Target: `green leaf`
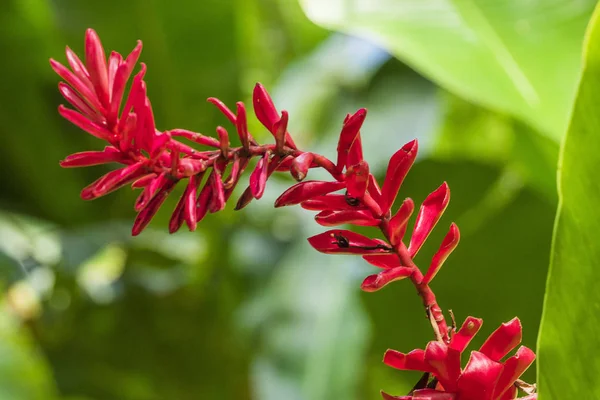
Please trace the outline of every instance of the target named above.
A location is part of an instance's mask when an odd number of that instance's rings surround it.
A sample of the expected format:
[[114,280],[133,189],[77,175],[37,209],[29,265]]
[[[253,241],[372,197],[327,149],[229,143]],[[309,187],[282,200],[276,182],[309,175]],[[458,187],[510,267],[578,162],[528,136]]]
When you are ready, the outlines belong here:
[[305,12],[315,23],[328,28],[372,39],[394,55],[446,89],[473,102],[516,115],[557,140],[567,125],[569,107],[572,102],[580,69],[580,49],[585,26],[596,2],[591,0],[577,1],[567,0],[499,1],[471,0],[373,0],[367,2],[300,0]]
[[589,27],[584,53],[584,72],[573,111],[571,123],[564,141],[559,162],[559,209],[556,221],[541,333],[539,339],[539,386],[542,399],[587,399],[600,398],[600,360],[597,356],[600,345],[598,330],[600,323],[600,293],[598,289],[600,250],[598,235],[600,231],[600,188],[597,177],[600,170],[600,116],[598,109],[600,98],[600,6],[595,12]]
[[47,363],[37,349],[27,331],[23,329],[20,322],[9,313],[4,305],[0,311],[0,398],[9,400],[14,399],[45,400],[56,399],[56,387]]
[[[473,104],[452,95],[447,94],[443,96],[445,112],[444,122],[437,136],[433,157],[442,160],[453,160],[464,159],[504,168],[505,172],[500,178],[513,177],[522,184],[527,184],[546,197],[553,206],[557,202],[556,185],[556,165],[558,157],[558,143],[510,117]],[[500,189],[506,194],[506,185],[500,185]]]

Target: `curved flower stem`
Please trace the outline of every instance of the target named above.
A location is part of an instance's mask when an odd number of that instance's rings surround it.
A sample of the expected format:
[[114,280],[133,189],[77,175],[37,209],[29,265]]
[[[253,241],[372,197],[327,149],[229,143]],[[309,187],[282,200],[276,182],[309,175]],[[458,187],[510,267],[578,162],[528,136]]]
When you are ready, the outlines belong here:
[[[431,322],[436,338],[440,341],[449,342],[449,329],[442,310],[438,304],[434,293],[429,284],[423,284],[423,274],[410,256],[406,246],[402,241],[398,245],[392,246],[393,250],[399,257],[403,265],[413,269],[410,279],[417,291],[417,293],[421,298],[427,315]],[[390,241],[389,226],[389,216],[384,216],[381,221],[379,228],[389,242]]]

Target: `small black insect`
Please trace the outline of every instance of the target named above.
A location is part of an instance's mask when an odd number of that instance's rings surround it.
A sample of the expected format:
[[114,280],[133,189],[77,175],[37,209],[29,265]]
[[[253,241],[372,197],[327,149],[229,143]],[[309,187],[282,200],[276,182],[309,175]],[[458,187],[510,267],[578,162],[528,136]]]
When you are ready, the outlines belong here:
[[392,251],[392,248],[388,246],[382,244],[378,244],[373,246],[363,246],[351,245],[348,239],[342,235],[337,233],[332,233],[331,236],[336,240],[332,243],[335,244],[340,248],[358,248],[364,250],[376,250],[380,249],[388,251]]
[[360,199],[358,198],[349,196],[347,190],[344,196],[345,196],[345,200],[348,205],[352,207],[356,207],[360,205]]

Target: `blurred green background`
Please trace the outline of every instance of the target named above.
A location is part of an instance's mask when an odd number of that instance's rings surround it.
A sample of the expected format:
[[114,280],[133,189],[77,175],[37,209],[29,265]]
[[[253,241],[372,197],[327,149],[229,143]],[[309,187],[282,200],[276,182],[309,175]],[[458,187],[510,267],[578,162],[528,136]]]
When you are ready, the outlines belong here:
[[[397,394],[407,393],[419,376],[386,368],[380,360],[387,347],[407,352],[431,340],[431,330],[412,287],[403,281],[376,293],[361,293],[359,284],[373,269],[357,257],[333,257],[314,252],[304,238],[323,230],[301,209],[272,209],[273,200],[293,182],[286,176],[270,179],[265,196],[240,212],[227,209],[202,221],[197,232],[168,235],[167,222],[178,196],[172,195],[148,229],[140,237],[130,238],[135,194],[125,189],[89,203],[79,199],[79,190],[108,169],[61,169],[57,162],[68,154],[104,146],[57,116],[56,107],[63,102],[47,58],[65,62],[64,45],[82,55],[85,28],[96,28],[107,51],[130,52],[138,38],[145,42],[141,60],[148,65],[147,82],[159,129],[184,128],[209,134],[228,122],[204,99],[215,95],[231,106],[240,99],[248,102],[254,83],[260,81],[271,91],[279,108],[290,111],[290,129],[300,146],[332,157],[344,115],[364,106],[370,111],[362,132],[366,159],[381,178],[391,154],[409,139],[420,139],[420,157],[404,184],[399,199],[409,196],[419,203],[445,179],[453,190],[450,206],[416,261],[424,268],[453,220],[461,227],[462,241],[432,286],[443,309],[453,309],[459,323],[469,314],[486,320],[478,344],[502,322],[518,315],[524,324],[524,344],[534,348],[540,318],[556,202],[556,159],[580,72],[581,41],[595,1],[498,1],[477,7],[449,10],[442,1],[375,0],[371,2],[264,0],[133,0],[129,1],[7,0],[0,1],[0,133],[4,141],[0,149],[0,283],[3,289],[0,318],[0,400],[310,399],[378,399],[380,389]],[[252,130],[261,141],[271,140],[253,119]]]

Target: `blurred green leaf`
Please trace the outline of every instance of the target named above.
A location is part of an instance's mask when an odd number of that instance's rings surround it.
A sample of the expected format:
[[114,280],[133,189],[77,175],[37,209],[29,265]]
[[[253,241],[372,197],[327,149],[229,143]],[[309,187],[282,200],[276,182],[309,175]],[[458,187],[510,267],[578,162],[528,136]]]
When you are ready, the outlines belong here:
[[600,397],[600,360],[597,356],[600,343],[598,334],[600,301],[598,262],[600,258],[600,248],[598,241],[600,222],[598,207],[600,203],[600,186],[597,181],[600,168],[600,115],[597,110],[600,99],[600,9],[598,6],[590,23],[585,46],[584,72],[573,111],[571,123],[562,146],[559,167],[559,193],[560,203],[554,231],[550,270],[544,307],[542,330],[539,339],[539,386],[541,399],[591,399]]
[[[436,139],[433,154],[434,159],[447,160],[464,159],[504,168],[505,172],[500,178],[504,180],[510,178],[515,183],[511,187],[517,190],[522,184],[527,184],[544,196],[553,204],[557,201],[555,172],[558,155],[558,144],[544,135],[506,115],[480,107],[450,94],[446,94],[442,97],[445,108],[444,122]],[[510,187],[499,181],[496,191],[503,191],[506,199]],[[491,193],[498,201],[501,193]]]
[[57,391],[49,368],[46,362],[36,349],[34,342],[29,334],[17,319],[9,313],[5,302],[0,311],[0,398],[7,400],[50,400],[57,399]]
[[590,0],[574,1],[570,0],[498,1],[470,0],[372,0],[367,2],[300,0],[307,15],[318,25],[371,39],[446,89],[473,102],[515,115],[557,140],[564,131],[580,70],[581,43],[585,27],[596,1]]
[[[253,364],[254,398],[265,400],[289,399],[301,400],[358,399],[357,392],[364,369],[363,364],[368,336],[368,327],[365,314],[358,297],[359,276],[355,272],[360,259],[326,258],[311,249],[306,240],[301,239],[283,260],[272,279],[259,297],[244,310],[244,320],[259,327],[261,335],[260,348]],[[315,223],[308,232],[302,232],[303,236],[321,231]]]

